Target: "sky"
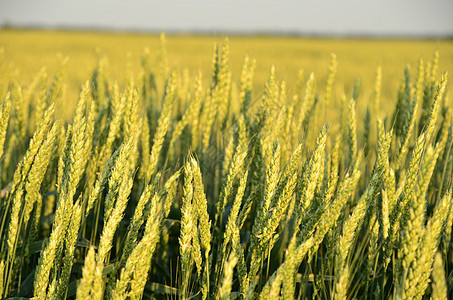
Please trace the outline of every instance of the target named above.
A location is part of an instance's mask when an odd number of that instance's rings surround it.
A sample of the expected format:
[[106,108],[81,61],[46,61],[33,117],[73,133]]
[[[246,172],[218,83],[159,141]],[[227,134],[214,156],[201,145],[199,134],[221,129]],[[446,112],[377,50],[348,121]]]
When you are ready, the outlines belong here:
[[0,0],[0,25],[23,27],[35,26],[50,28],[90,28],[126,31],[133,30],[160,32],[191,32],[242,33],[287,33],[335,35],[424,36],[453,36],[453,0],[306,0],[293,1],[283,0],[277,1],[263,0],[259,1],[235,0],[224,1],[212,0],[147,0],[66,0]]

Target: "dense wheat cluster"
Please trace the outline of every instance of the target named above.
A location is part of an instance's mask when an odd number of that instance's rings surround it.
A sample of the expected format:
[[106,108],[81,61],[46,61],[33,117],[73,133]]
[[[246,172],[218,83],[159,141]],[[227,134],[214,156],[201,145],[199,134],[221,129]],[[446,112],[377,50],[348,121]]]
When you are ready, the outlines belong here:
[[[65,60],[57,74],[38,73],[30,84],[23,85],[12,75],[2,77],[8,87],[0,102],[0,215],[1,221],[0,298],[19,297],[39,299],[258,299],[348,299],[352,298],[399,299],[445,299],[451,294],[453,265],[451,241],[453,216],[452,179],[453,134],[451,109],[446,91],[447,74],[438,74],[438,53],[426,63],[422,60],[403,71],[400,86],[393,99],[381,99],[382,72],[380,67],[369,72],[375,75],[375,86],[362,86],[357,80],[351,94],[334,94],[337,60],[333,54],[327,77],[318,78],[312,73],[298,73],[297,86],[287,88],[275,68],[271,69],[263,93],[254,92],[255,60],[245,57],[240,78],[234,78],[230,69],[228,40],[214,47],[211,74],[184,75],[171,67],[163,46],[159,58],[143,53],[141,71],[137,74],[126,67],[128,81],[117,83],[106,75],[108,64],[101,57],[87,82],[81,85],[79,99],[71,121],[60,120],[55,111],[55,104],[62,96]],[[362,89],[371,89],[372,99],[360,99]],[[365,103],[366,114],[357,113],[357,102]],[[342,104],[338,110],[332,109],[333,100]]]

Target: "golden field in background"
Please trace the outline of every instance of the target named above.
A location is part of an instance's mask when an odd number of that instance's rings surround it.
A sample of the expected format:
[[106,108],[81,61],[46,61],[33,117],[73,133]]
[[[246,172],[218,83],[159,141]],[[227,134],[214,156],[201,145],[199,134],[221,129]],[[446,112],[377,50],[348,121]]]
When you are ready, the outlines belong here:
[[[453,40],[358,39],[286,37],[268,36],[229,36],[232,82],[238,85],[242,66],[245,56],[256,60],[256,69],[254,83],[255,90],[254,99],[259,100],[272,65],[277,68],[277,79],[286,81],[289,96],[295,93],[299,71],[303,69],[305,78],[313,71],[318,85],[323,87],[327,78],[331,52],[337,55],[338,65],[332,100],[338,105],[341,94],[351,95],[355,79],[361,79],[361,91],[358,106],[360,112],[371,98],[375,79],[375,71],[379,64],[382,68],[382,101],[393,104],[382,107],[393,107],[404,70],[407,65],[411,65],[411,76],[415,78],[419,59],[430,61],[435,51],[439,51],[439,74],[447,71],[453,75]],[[61,57],[68,59],[63,75],[66,88],[63,107],[69,111],[62,112],[68,119],[72,114],[80,86],[89,78],[100,57],[108,59],[106,69],[109,79],[117,81],[123,87],[128,73],[128,65],[136,77],[141,72],[140,62],[145,49],[149,50],[150,57],[154,58],[159,56],[162,47],[159,34],[136,34],[97,32],[19,30],[18,30],[0,30],[0,46],[3,50],[0,63],[1,76],[8,76],[14,70],[18,71],[18,77],[23,84],[28,84],[44,66],[49,76],[53,76],[61,64]],[[221,44],[225,36],[197,35],[170,35],[166,36],[166,49],[169,67],[182,75],[185,69],[190,78],[194,78],[198,71],[202,71],[204,80],[208,81],[212,73],[211,64],[214,43]],[[1,80],[0,91],[3,95],[8,81]]]

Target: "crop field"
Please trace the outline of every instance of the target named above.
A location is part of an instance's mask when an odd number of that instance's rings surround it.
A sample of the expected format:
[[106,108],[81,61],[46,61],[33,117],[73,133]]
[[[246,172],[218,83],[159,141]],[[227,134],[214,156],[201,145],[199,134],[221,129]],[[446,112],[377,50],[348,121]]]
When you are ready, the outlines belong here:
[[452,94],[447,74],[453,72],[453,40],[320,39],[316,38],[123,34],[59,31],[1,30],[0,37],[0,299],[433,299],[453,298],[453,200],[452,196],[453,150]]

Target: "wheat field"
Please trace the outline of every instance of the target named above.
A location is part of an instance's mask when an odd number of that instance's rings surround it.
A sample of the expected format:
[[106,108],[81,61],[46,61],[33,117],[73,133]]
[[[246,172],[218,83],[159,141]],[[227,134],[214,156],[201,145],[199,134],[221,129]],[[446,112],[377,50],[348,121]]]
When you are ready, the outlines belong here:
[[[234,37],[230,38],[138,36],[134,43],[123,43],[128,36],[84,33],[86,44],[73,42],[82,33],[11,31],[0,31],[0,98],[0,236],[0,299],[15,299],[446,299],[453,296],[453,250],[451,240],[453,221],[452,176],[453,139],[452,104],[448,84],[448,72],[453,66],[451,41],[398,41],[346,41]],[[35,49],[25,49],[25,43],[45,37],[54,37]],[[93,45],[107,45],[102,37],[121,46],[98,50]],[[139,39],[150,40],[150,48],[143,47]],[[345,54],[360,45],[358,55]],[[257,57],[244,55],[259,48]],[[90,54],[73,49],[86,46]]]

